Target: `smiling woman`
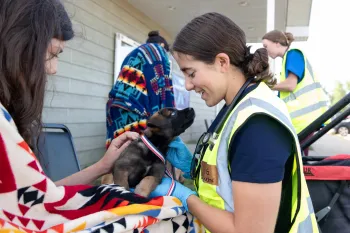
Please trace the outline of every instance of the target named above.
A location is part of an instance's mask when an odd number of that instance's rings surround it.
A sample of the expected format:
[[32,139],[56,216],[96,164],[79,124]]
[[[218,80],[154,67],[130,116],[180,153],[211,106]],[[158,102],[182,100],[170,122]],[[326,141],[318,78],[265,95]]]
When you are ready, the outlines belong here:
[[[318,233],[316,221],[302,169],[300,147],[297,136],[291,122],[286,106],[269,88],[276,83],[269,72],[268,54],[265,48],[258,49],[255,53],[250,54],[250,47],[246,47],[246,38],[242,29],[226,16],[213,12],[196,17],[181,30],[174,41],[172,52],[186,78],[186,90],[198,92],[208,106],[214,106],[224,99],[226,103],[206,133],[199,139],[192,165],[192,176],[199,198],[187,190],[175,191],[174,195],[187,204],[189,211],[201,221],[209,232],[254,232],[264,233],[281,232],[288,233],[307,232]],[[164,181],[161,185],[167,191],[169,181]]]
[[[232,80],[224,77],[224,75],[217,75],[218,71],[229,70],[235,73],[235,77],[241,77],[234,80],[242,85],[246,78],[256,76],[256,81],[263,81],[268,85],[274,85],[276,81],[269,72],[269,66],[267,58],[267,51],[264,49],[258,49],[254,54],[250,54],[250,47],[246,47],[245,38],[240,28],[232,27],[228,21],[218,19],[218,22],[214,22],[207,20],[208,28],[201,28],[199,21],[193,24],[190,30],[183,29],[177,37],[173,46],[174,56],[178,63],[181,69],[187,77],[186,82],[186,90],[194,90],[201,95],[206,102],[208,106],[213,106],[219,103],[223,98],[228,105],[232,100],[234,95],[238,92],[239,85],[228,85]],[[211,37],[205,35],[214,29],[216,23],[220,23],[221,27],[225,27],[228,31],[219,36]],[[192,34],[192,30],[201,31],[196,37],[196,41],[192,43],[188,43],[188,39]],[[227,61],[229,66],[222,68],[218,67],[216,63],[222,63]],[[224,96],[230,86],[230,95]],[[237,35],[236,37],[230,36],[230,41],[226,38],[231,34]],[[206,20],[207,14],[202,20]],[[197,82],[201,79],[201,83]]]

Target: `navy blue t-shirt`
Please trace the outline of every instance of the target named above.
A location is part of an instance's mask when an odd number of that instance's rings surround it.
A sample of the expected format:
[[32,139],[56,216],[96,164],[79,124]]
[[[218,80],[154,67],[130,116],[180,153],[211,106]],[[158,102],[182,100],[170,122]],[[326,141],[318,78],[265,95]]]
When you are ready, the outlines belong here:
[[[285,164],[290,155],[293,153],[293,139],[288,130],[279,122],[266,115],[260,114],[250,117],[246,122],[231,140],[229,150],[228,160],[231,166],[231,180],[236,181],[255,183],[274,183],[283,180]],[[208,130],[213,131],[215,127],[223,116],[227,107],[228,106],[224,106]],[[258,84],[251,85],[243,93],[243,97],[258,86]]]

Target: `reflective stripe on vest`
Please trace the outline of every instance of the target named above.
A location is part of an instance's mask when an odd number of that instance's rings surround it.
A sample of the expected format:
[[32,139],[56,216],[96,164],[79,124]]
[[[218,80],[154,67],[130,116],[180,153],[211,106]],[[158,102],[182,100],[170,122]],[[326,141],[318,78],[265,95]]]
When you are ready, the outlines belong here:
[[[326,111],[328,103],[326,95],[319,81],[314,75],[312,68],[309,62],[301,50],[297,50],[303,54],[304,60],[304,75],[302,81],[298,84],[293,92],[280,92],[280,97],[286,104],[292,119],[292,122],[298,134],[300,132],[313,121],[323,113]],[[286,61],[288,52],[297,49],[292,49],[285,53],[283,58],[281,75],[280,80],[282,83],[286,78]]]
[[307,201],[309,212],[310,210],[310,215],[303,221],[299,223],[298,229],[297,233],[303,233],[314,232],[312,227],[313,227],[311,216],[312,213],[314,216],[314,211],[312,201],[310,197],[307,197]]
[[[231,131],[236,121],[237,116],[240,111],[244,110],[244,109],[253,105],[258,106],[269,111],[270,112],[274,112],[279,119],[283,119],[283,122],[287,122],[286,123],[293,131],[294,129],[288,118],[276,108],[272,105],[262,100],[254,98],[250,98],[240,104],[229,119],[228,123],[224,128],[218,149],[217,167],[219,176],[219,185],[216,189],[218,194],[223,198],[225,205],[225,209],[231,212],[234,210],[233,204],[232,193],[232,187],[230,174],[227,172],[228,166],[227,156],[228,148],[229,144],[225,142],[230,141]],[[227,155],[225,156],[219,156],[221,155]]]
[[322,108],[323,107],[327,107],[328,102],[326,101],[323,101],[319,102],[309,106],[303,108],[292,112],[290,114],[291,118],[296,118],[307,114]]
[[289,93],[291,94],[282,100],[286,103],[288,103],[290,101],[295,100],[300,96],[306,93],[316,89],[318,88],[322,88],[321,84],[318,82],[314,83],[313,83],[302,88],[295,92]]
[[[293,136],[296,150],[300,151],[297,136],[292,125],[288,112],[284,103],[275,96],[264,83],[260,83],[258,87],[241,100],[226,121],[222,131],[219,136],[212,150],[208,149],[204,152],[203,162],[208,164],[217,168],[218,180],[217,185],[204,182],[201,178],[203,170],[201,169],[197,178],[199,183],[198,188],[198,192],[201,199],[209,204],[218,208],[227,210],[234,213],[234,207],[232,191],[232,183],[228,167],[229,165],[227,160],[230,141],[237,131],[246,121],[250,117],[256,114],[264,114],[272,117],[277,120],[288,129]],[[291,212],[292,220],[295,215],[294,222],[289,233],[300,233],[304,232],[313,233],[318,233],[317,225],[311,201],[309,195],[302,169],[300,153],[294,155],[294,165],[292,170],[293,190]],[[264,100],[257,97],[264,96]]]

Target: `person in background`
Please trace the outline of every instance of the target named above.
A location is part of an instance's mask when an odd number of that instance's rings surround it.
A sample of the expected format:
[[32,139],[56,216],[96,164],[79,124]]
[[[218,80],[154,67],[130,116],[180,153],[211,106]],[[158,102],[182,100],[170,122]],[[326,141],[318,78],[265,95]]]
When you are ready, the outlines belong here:
[[[285,33],[277,30],[273,30],[265,34],[262,39],[263,46],[267,49],[269,56],[274,59],[280,57],[283,59],[282,64],[282,69],[279,83],[272,87],[273,90],[279,91],[279,96],[286,104],[291,117],[293,125],[299,134],[300,132],[327,110],[328,101],[326,95],[309,62],[303,51],[299,49],[290,47],[294,39],[293,35],[290,33]],[[308,149],[304,150],[304,154],[308,156]],[[309,137],[304,140],[306,140],[314,134],[312,133]]]
[[148,35],[148,37],[146,41],[146,43],[156,43],[163,47],[168,53],[169,51],[169,45],[167,41],[166,41],[164,37],[160,36],[159,31],[155,31],[157,30],[153,31],[150,31]]
[[[286,106],[282,100],[277,97],[269,87],[274,86],[276,81],[269,72],[268,54],[265,48],[260,48],[252,54],[246,44],[245,32],[229,18],[218,13],[208,13],[197,17],[188,23],[175,38],[172,49],[174,57],[185,75],[185,86],[187,90],[200,93],[207,106],[212,107],[224,100],[226,104],[219,113],[207,132],[199,139],[193,160],[191,172],[199,197],[193,194],[191,190],[177,183],[173,195],[179,198],[188,209],[206,227],[207,232],[254,233],[271,233],[275,232],[292,233],[303,232],[318,233],[317,223],[302,168],[300,145]],[[151,195],[164,195],[171,184],[169,178],[165,178]],[[189,160],[186,165],[191,164]]]
[[175,106],[172,82],[170,78],[170,64],[165,50],[159,44],[144,44],[130,52],[123,62],[119,73],[117,79],[108,96],[109,98],[106,105],[106,113],[107,119],[106,123],[107,129],[107,149],[114,138],[128,131],[132,131],[140,133],[146,128],[148,118],[156,112],[163,108]]
[[101,176],[110,172],[115,161],[129,143],[139,136],[134,132],[127,132],[111,141],[110,145],[104,156],[96,163],[87,168],[61,180],[54,182],[45,174],[30,146],[35,144],[32,139],[37,137],[41,130],[41,117],[44,103],[45,87],[49,75],[56,74],[58,63],[58,56],[64,51],[65,43],[74,37],[74,32],[71,21],[60,0],[0,0],[0,7],[0,231],[11,232],[55,232],[98,231],[105,232],[137,232],[142,229],[148,232],[175,232],[174,223],[186,232],[201,231],[198,223],[181,205],[177,199],[173,197],[143,198],[115,185],[89,186],[92,182]]
[[[165,48],[158,43],[146,43],[131,51],[122,63],[121,70],[115,83],[109,94],[109,98],[106,105],[106,118],[107,136],[106,147],[108,148],[112,140],[125,132],[130,131],[141,133],[146,127],[148,118],[161,109],[168,107],[176,107],[171,76],[171,67],[169,58]],[[169,145],[168,153],[166,159],[177,166],[185,159],[185,161],[192,158],[192,154],[180,138],[176,137]],[[174,171],[176,180],[184,183],[184,177],[189,178],[189,171],[186,171],[183,178],[181,171],[177,169]],[[112,181],[111,174],[102,178],[102,183],[108,183]],[[157,40],[166,43],[165,39]]]

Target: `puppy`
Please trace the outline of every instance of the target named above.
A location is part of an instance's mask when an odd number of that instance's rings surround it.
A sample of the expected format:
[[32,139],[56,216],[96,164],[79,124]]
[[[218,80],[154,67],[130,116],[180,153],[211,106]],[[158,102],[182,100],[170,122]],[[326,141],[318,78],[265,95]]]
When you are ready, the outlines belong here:
[[[135,193],[136,193],[147,198],[160,182],[165,173],[165,166],[161,160],[145,145],[141,139],[137,139],[132,142],[121,154],[114,164],[113,175],[114,184],[117,184],[126,188],[126,189],[135,188]],[[158,112],[151,116],[147,123],[147,127],[144,132],[144,134],[153,145],[165,156],[170,142],[177,136],[178,136],[191,126],[195,117],[195,111],[191,108],[187,108],[183,110],[178,110],[174,108],[163,108]]]

